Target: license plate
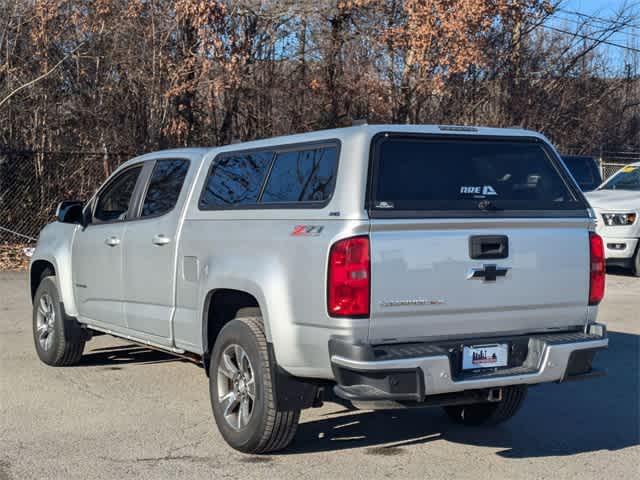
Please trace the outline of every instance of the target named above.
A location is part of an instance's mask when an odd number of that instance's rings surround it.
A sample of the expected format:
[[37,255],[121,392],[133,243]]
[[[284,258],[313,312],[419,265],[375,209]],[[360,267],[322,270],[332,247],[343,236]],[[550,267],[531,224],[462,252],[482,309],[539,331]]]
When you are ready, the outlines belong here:
[[508,365],[508,344],[489,344],[485,345],[463,346],[462,370],[502,367]]

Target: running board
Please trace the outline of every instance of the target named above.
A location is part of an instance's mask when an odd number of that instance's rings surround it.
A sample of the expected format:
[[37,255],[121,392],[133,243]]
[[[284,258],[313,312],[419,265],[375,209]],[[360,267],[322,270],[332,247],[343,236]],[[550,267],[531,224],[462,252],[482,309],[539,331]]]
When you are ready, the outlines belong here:
[[198,364],[202,366],[202,360],[200,356],[191,353],[184,350],[173,347],[169,347],[146,340],[140,339],[104,328],[88,324],[84,324],[84,327],[89,330],[93,330],[107,334],[112,336],[130,341],[139,345],[148,347],[165,353],[169,353],[176,356]]

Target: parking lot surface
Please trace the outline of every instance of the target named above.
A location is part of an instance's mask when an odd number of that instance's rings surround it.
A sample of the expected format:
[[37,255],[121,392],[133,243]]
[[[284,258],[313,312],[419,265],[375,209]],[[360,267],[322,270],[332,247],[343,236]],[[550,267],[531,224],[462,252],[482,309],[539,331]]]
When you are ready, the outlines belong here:
[[60,479],[262,478],[329,479],[425,478],[434,479],[614,479],[640,478],[640,280],[617,272],[608,276],[607,293],[599,319],[608,324],[611,347],[597,358],[597,367],[608,369],[608,376],[592,380],[532,388],[521,412],[508,423],[493,429],[457,427],[448,422],[440,409],[387,412],[350,411],[331,403],[304,412],[296,439],[288,450],[270,456],[247,456],[231,450],[218,434],[210,409],[207,380],[203,370],[192,364],[112,337],[100,336],[88,343],[82,363],[77,367],[53,368],[39,363],[32,345],[30,301],[27,292],[25,274],[0,273],[0,480],[33,478]]

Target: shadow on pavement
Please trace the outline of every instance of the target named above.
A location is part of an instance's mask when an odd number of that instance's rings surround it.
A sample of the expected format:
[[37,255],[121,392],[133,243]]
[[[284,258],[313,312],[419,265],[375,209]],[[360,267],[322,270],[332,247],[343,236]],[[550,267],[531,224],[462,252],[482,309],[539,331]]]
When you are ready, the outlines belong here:
[[521,411],[509,422],[494,428],[471,428],[451,424],[440,409],[409,410],[388,412],[357,412],[331,418],[322,418],[301,424],[294,442],[283,454],[292,454],[369,447],[366,452],[377,455],[395,455],[403,453],[403,446],[428,443],[440,439],[461,444],[499,448],[498,455],[507,458],[523,458],[570,455],[601,450],[613,451],[640,444],[640,336],[631,334],[610,332],[610,350],[600,352],[596,358],[595,367],[608,370],[608,376],[579,382],[546,385],[530,388],[528,397]]
[[626,269],[621,267],[615,266],[607,266],[606,269],[606,273],[609,275],[619,276],[624,277],[637,278],[631,273],[631,269],[629,268]]
[[80,362],[76,367],[99,366],[112,366],[126,364],[154,364],[172,362],[181,362],[185,360],[167,353],[152,349],[136,344],[125,345],[93,349],[84,353]]

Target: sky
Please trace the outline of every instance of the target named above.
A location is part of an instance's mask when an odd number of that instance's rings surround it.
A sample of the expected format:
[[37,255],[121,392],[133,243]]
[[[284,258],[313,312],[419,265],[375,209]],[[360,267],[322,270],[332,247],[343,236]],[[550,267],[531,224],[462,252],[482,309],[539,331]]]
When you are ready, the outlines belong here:
[[[625,12],[630,13],[635,13],[637,20],[632,21],[633,25],[626,28],[622,31],[612,36],[609,42],[620,44],[626,46],[630,45],[636,48],[640,48],[640,0],[563,0],[561,7],[564,11],[559,12],[551,24],[555,26],[568,26],[575,25],[575,19],[581,18],[573,13],[569,13],[566,11],[578,12],[599,17],[610,18],[624,8]],[[625,49],[612,46],[602,46],[603,51],[605,51],[613,63],[621,66],[628,57],[628,53]]]

